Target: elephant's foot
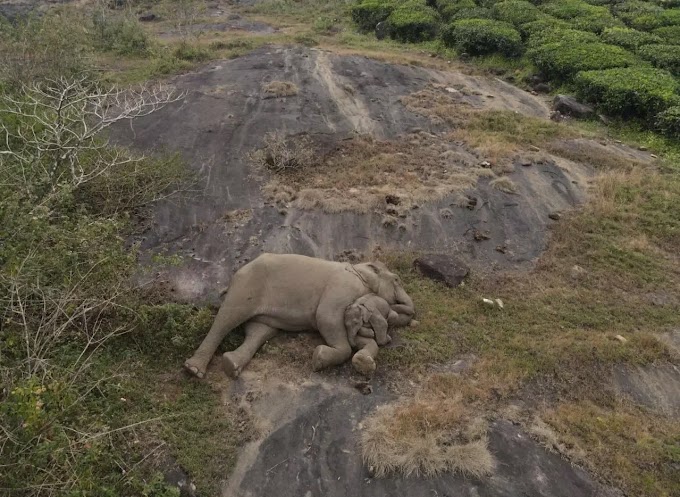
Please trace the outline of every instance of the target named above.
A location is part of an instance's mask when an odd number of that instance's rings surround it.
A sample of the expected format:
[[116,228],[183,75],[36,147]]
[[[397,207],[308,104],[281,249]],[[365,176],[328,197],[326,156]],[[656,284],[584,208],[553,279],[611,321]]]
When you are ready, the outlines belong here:
[[243,366],[237,355],[232,352],[225,352],[222,357],[223,359],[223,369],[226,375],[232,378],[237,378],[242,370]]
[[192,375],[202,380],[205,376],[205,369],[201,367],[201,366],[193,357],[185,361],[184,366],[185,370]]
[[358,352],[352,357],[352,364],[355,370],[360,374],[367,376],[372,376],[376,369],[376,364],[374,359],[370,355]]

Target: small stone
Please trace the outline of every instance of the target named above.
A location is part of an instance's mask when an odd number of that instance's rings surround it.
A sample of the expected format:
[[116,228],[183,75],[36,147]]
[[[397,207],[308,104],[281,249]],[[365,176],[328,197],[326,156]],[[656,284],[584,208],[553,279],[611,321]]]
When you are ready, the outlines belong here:
[[574,265],[570,270],[570,277],[575,280],[579,280],[583,278],[587,275],[587,271],[582,267],[578,265]]
[[414,319],[413,319],[409,322],[408,326],[411,327],[417,327],[420,323],[420,322]]
[[643,151],[647,151],[648,149],[648,147],[644,146],[640,146],[639,145],[638,150]]
[[614,139],[615,143],[619,144],[621,144],[624,143],[620,140],[615,140]]
[[458,90],[454,88],[450,87],[446,87],[445,90],[449,93],[456,95],[459,95],[461,92]]
[[496,246],[495,250],[503,254],[505,254],[507,250],[507,247],[504,245],[498,245],[500,246]]
[[473,237],[475,241],[480,241],[489,240],[491,235],[487,232],[482,232],[478,230],[475,229],[473,233]]
[[550,92],[550,88],[549,84],[545,83],[537,83],[533,88],[535,92],[540,93],[546,93]]
[[504,309],[504,304],[502,300],[498,298],[496,299],[495,300],[496,305],[497,304],[499,308]]
[[552,212],[554,213],[550,213],[548,217],[553,220],[556,221],[560,220],[561,216],[560,213],[556,212]]
[[483,161],[478,165],[483,168],[489,168],[493,165],[488,161]]
[[528,148],[532,151],[537,152],[541,151],[540,150],[540,148],[536,146],[532,145]]
[[650,154],[650,157],[655,159],[659,157],[658,156],[654,154]]
[[621,335],[616,335],[615,338],[616,339],[622,343],[626,343],[628,340],[624,337]]
[[493,300],[485,298],[482,298],[482,302],[487,305],[493,307],[495,306],[495,302]]

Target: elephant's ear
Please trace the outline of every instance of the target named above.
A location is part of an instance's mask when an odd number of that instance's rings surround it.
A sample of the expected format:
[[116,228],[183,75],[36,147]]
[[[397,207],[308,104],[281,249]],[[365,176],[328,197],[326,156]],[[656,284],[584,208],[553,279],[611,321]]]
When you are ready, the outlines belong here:
[[385,265],[379,262],[369,262],[365,265],[369,268],[376,274],[381,274],[386,269]]

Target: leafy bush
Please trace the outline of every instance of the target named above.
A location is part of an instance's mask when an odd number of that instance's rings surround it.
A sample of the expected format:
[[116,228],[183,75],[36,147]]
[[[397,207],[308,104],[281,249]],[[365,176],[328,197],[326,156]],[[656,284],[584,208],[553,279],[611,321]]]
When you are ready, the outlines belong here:
[[556,79],[568,79],[581,71],[633,66],[639,61],[634,55],[620,47],[599,43],[591,43],[573,44],[560,42],[547,44],[531,50],[528,55],[540,71],[548,77]]
[[680,106],[673,106],[659,113],[656,118],[655,126],[659,131],[668,136],[674,138],[680,138]]
[[48,14],[41,17],[32,17],[17,21],[14,25],[7,22],[0,24],[0,82],[4,82],[7,87],[15,88],[24,83],[48,78],[55,79],[61,76],[82,74],[87,68],[86,58],[90,50],[88,46],[89,40],[86,34],[80,27],[84,21],[74,15],[64,13],[60,15]]
[[605,29],[601,36],[602,40],[607,43],[620,46],[629,50],[635,51],[644,45],[659,44],[664,41],[657,35],[628,28],[615,27]]
[[515,56],[521,53],[522,49],[521,38],[518,32],[510,24],[500,21],[480,19],[468,19],[454,22],[443,34],[443,40],[449,46],[453,46],[462,52],[466,52],[473,55],[482,55],[496,52],[509,56]]
[[137,19],[129,16],[122,16],[118,14],[111,14],[106,8],[99,8],[94,12],[92,21],[94,28],[92,32],[94,46],[99,50],[104,51],[112,51],[122,55],[144,55],[148,53],[150,49],[151,43],[148,36]]
[[507,0],[494,5],[491,10],[494,18],[510,23],[516,26],[538,20],[540,12],[534,5],[526,1],[520,0]]
[[557,28],[537,32],[529,37],[527,44],[528,48],[533,48],[552,43],[563,43],[569,45],[595,43],[599,42],[598,36],[591,32]]
[[459,10],[454,14],[450,16],[450,20],[453,21],[465,19],[492,19],[492,14],[491,10],[485,7],[473,7],[471,8],[464,8]]
[[663,70],[646,67],[637,67],[633,68],[617,68],[605,70],[585,71],[576,75],[575,82],[577,92],[580,98],[594,103],[604,112],[611,115],[625,117],[638,117],[649,119],[677,102],[678,97],[676,93],[679,88],[679,84],[671,74]]
[[676,74],[680,74],[680,47],[673,45],[649,45],[641,48],[638,52],[642,58],[651,62],[656,67],[668,70]]
[[572,26],[568,22],[548,15],[544,15],[537,20],[522,25],[517,28],[520,32],[522,36],[526,38],[532,35],[540,33],[544,31],[558,29],[572,29]]
[[173,54],[177,59],[186,61],[199,62],[210,59],[211,55],[210,51],[203,47],[189,43],[184,39],[174,50]]
[[653,34],[663,39],[665,43],[675,45],[680,45],[680,25],[676,26],[670,26],[658,28],[652,31]]
[[472,0],[438,0],[436,6],[436,7],[442,18],[448,21],[462,9],[471,9],[477,7],[476,3]]
[[607,27],[612,27],[622,24],[618,20],[613,17],[607,8],[591,5],[580,0],[560,0],[551,2],[541,6],[543,11],[555,17],[568,21],[571,26],[575,29],[588,31],[592,31],[598,33],[602,31]]
[[391,37],[403,42],[419,42],[434,39],[436,35],[438,26],[439,18],[437,11],[430,7],[416,0],[412,0],[408,2],[400,5],[390,14],[387,20],[389,27]]
[[351,15],[353,20],[362,31],[370,31],[374,30],[377,24],[386,20],[394,9],[394,4],[388,1],[380,0],[364,0],[351,8]]
[[635,28],[640,30],[649,31],[662,27],[680,25],[680,9],[667,9],[660,12],[645,14],[635,17],[630,21],[630,25]]
[[614,4],[611,9],[614,15],[621,19],[625,24],[631,25],[637,17],[649,15],[654,16],[663,13],[663,8],[650,2],[635,0],[622,1],[624,2]]

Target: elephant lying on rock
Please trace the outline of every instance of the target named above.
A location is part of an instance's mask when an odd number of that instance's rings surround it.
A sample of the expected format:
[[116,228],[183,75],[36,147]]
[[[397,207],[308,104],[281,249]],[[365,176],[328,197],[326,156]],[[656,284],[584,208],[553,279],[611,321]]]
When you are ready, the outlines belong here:
[[[263,343],[277,334],[280,330],[291,331],[318,330],[327,345],[318,345],[313,354],[312,363],[314,371],[343,363],[350,358],[352,352],[344,322],[344,314],[347,307],[365,294],[375,294],[388,302],[395,314],[393,326],[406,326],[414,315],[413,302],[401,285],[398,276],[391,272],[381,263],[365,263],[353,265],[297,255],[263,254],[235,273],[210,331],[192,357],[185,362],[186,370],[200,378],[204,377],[209,362],[217,348],[228,332],[245,323],[245,342],[234,351],[223,354],[223,366],[228,375],[236,377]],[[363,342],[361,354],[374,357],[378,348]]]

